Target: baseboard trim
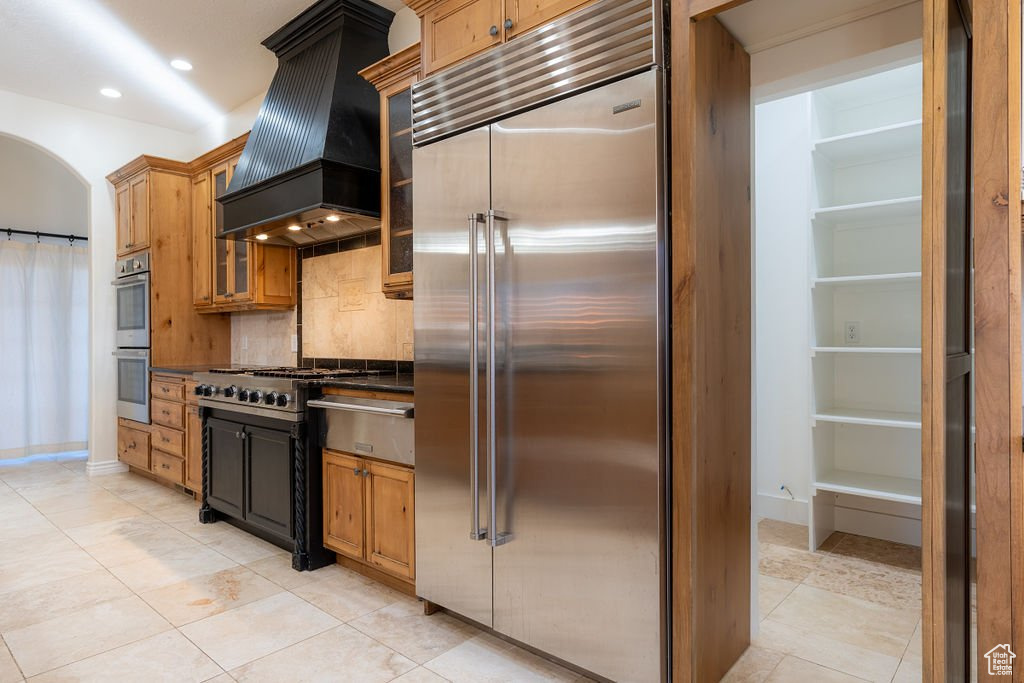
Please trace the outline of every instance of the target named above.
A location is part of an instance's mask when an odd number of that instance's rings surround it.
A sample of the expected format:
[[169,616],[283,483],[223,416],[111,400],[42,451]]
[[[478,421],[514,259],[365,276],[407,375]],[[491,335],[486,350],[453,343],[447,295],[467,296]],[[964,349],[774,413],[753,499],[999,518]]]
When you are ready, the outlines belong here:
[[808,525],[809,521],[808,505],[807,501],[770,494],[759,493],[757,496],[755,513],[758,518],[766,518],[795,524]]
[[100,476],[112,474],[128,472],[129,469],[127,465],[119,461],[112,461],[96,462],[90,461],[86,463],[86,472],[88,476]]

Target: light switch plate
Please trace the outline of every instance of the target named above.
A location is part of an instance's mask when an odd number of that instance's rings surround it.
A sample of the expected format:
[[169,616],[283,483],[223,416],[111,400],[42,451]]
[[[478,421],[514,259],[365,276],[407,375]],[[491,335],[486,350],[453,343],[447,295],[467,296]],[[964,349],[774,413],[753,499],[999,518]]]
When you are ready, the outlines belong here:
[[291,352],[298,352],[298,335],[293,334],[291,337]]
[[243,335],[242,337],[242,341],[241,346],[242,350],[248,350],[248,339],[247,335]]

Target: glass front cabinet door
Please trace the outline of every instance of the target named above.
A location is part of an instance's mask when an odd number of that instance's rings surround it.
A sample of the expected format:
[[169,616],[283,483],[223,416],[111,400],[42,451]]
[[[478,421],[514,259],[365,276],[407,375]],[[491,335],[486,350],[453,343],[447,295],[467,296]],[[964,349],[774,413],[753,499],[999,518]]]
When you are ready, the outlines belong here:
[[295,307],[297,295],[295,248],[263,245],[239,240],[223,240],[216,237],[224,228],[224,211],[217,199],[227,193],[247,138],[247,134],[209,152],[192,164],[197,168],[192,177],[192,246],[194,262],[193,299],[197,312],[214,313],[249,310],[284,310]]
[[417,43],[365,69],[360,73],[377,88],[380,94],[381,129],[382,211],[381,241],[382,247],[382,290],[390,298],[411,298],[413,289],[413,200],[411,86],[418,80],[420,69],[420,51]]

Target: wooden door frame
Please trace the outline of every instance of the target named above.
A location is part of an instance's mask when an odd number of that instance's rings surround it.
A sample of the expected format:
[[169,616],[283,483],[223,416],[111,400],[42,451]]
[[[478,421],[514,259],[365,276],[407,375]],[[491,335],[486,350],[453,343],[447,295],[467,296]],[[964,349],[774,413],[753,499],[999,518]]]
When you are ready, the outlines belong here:
[[[1019,199],[1021,178],[1021,6],[1019,0],[975,0],[969,3],[973,31],[972,92],[974,125],[972,155],[975,286],[975,368],[977,580],[978,621],[977,662],[979,680],[988,680],[983,653],[997,644],[1008,643],[1019,654],[1012,681],[1024,681],[1024,502],[1024,453],[1022,447],[1021,348],[1021,216]],[[932,628],[926,635],[925,675],[929,681],[946,681],[941,629]],[[937,504],[942,486],[939,442],[933,441],[927,451],[925,476],[931,475],[931,500]],[[924,593],[926,615],[940,613],[944,606],[940,585],[931,581],[931,594]],[[933,579],[944,558],[938,541],[926,556],[925,575]],[[943,0],[925,0],[926,16],[936,8],[934,30],[937,37]],[[932,516],[932,531],[941,525],[941,511],[935,503],[923,509]],[[942,299],[935,300],[936,310],[944,304]],[[927,643],[933,648],[929,663]],[[932,428],[933,440],[939,430]]]
[[[706,40],[720,40],[714,15],[750,0],[671,0],[671,178],[672,436],[672,681],[711,681],[747,647],[750,634],[734,622],[749,619],[750,594],[746,592],[746,611],[736,601],[722,601],[724,591],[739,571],[749,580],[749,566],[750,500],[750,424],[740,432],[748,438],[715,442],[714,428],[703,425],[701,407],[749,397],[750,316],[741,330],[706,325],[716,305],[750,306],[750,293],[708,289],[722,263],[707,259],[706,242],[737,237],[734,214],[721,214],[725,202],[745,205],[749,224],[749,130],[746,166],[720,163],[725,150],[715,146],[715,108],[719,94],[701,79],[701,57]],[[974,121],[978,121],[972,141],[973,216],[975,240],[976,407],[979,558],[978,603],[986,618],[979,623],[979,651],[985,643],[1010,643],[1024,659],[1024,450],[1022,446],[1021,331],[1021,215],[1017,201],[1020,179],[1021,9],[1019,0],[968,0],[976,49],[972,63]],[[922,183],[934,201],[924,203],[922,212],[923,326],[922,424],[923,650],[924,681],[945,682],[943,630],[935,629],[931,615],[944,613],[942,587],[933,578],[944,563],[941,535],[930,532],[944,524],[936,493],[942,491],[941,431],[934,428],[941,404],[926,376],[933,373],[938,308],[945,304],[930,273],[937,225],[944,219],[945,169],[935,168],[932,152],[945,147],[924,147]],[[713,553],[708,564],[709,530],[725,522],[708,518],[707,496],[723,495],[722,486],[730,487],[728,499],[716,511],[747,516],[747,533],[727,541],[738,552],[727,558]],[[945,16],[935,12],[938,0],[924,0],[924,56],[926,72],[934,73],[936,52],[945,49]],[[717,343],[732,353],[733,371],[747,367],[747,384],[728,382],[718,359],[706,352]],[[924,139],[938,139],[935,83],[925,83]],[[708,620],[709,609],[727,609],[730,620]],[[742,346],[726,338],[738,332],[747,341],[746,358],[740,358]],[[1018,663],[1012,681],[1024,681],[1024,667]],[[732,487],[747,491],[746,509]],[[729,243],[749,255],[749,232],[745,244]],[[746,469],[722,465],[746,458]],[[733,187],[730,193],[716,194],[714,187]],[[731,419],[744,414],[733,404]],[[735,647],[722,646],[730,638]]]

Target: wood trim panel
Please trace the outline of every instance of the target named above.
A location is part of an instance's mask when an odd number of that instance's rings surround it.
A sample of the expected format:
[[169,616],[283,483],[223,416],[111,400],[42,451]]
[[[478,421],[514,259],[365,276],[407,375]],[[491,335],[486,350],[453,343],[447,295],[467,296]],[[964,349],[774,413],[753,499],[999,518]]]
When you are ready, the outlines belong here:
[[923,75],[922,188],[924,196],[922,207],[922,561],[922,668],[924,681],[945,681],[945,635],[941,617],[945,612],[945,585],[943,580],[945,561],[945,506],[945,470],[943,458],[935,455],[945,453],[945,376],[944,327],[945,289],[946,127],[945,123],[947,27],[946,0],[927,0],[924,7],[923,22]]
[[696,21],[706,19],[720,13],[749,2],[751,0],[689,0],[689,15],[691,19]]
[[[1021,353],[1021,220],[1017,207],[1020,183],[1021,8],[1018,0],[996,0],[973,3],[973,114],[975,121],[973,144],[975,259],[976,485],[978,641],[978,680],[988,679],[983,654],[996,644],[1007,643],[1019,654],[1024,650],[1024,571],[1022,564],[1024,508],[1024,464],[1022,458]],[[1017,659],[1012,681],[1024,681],[1024,668]]]
[[750,419],[734,416],[751,402],[750,201],[745,189],[750,187],[750,57],[715,18],[692,22],[686,14],[672,15],[672,215],[672,507],[673,642],[672,681],[718,681],[750,644],[751,561]]

